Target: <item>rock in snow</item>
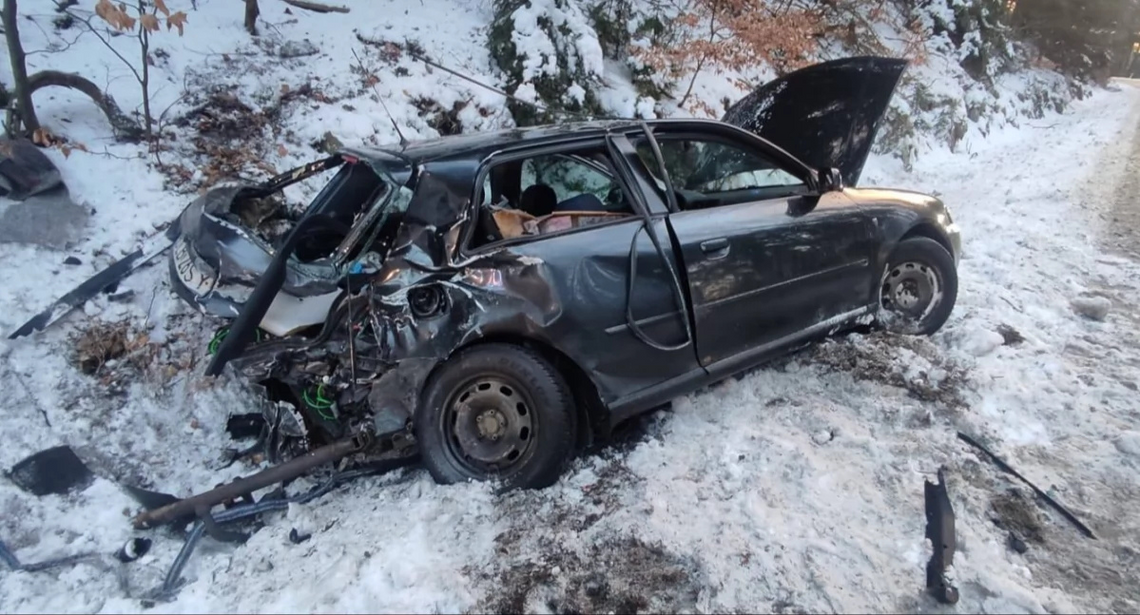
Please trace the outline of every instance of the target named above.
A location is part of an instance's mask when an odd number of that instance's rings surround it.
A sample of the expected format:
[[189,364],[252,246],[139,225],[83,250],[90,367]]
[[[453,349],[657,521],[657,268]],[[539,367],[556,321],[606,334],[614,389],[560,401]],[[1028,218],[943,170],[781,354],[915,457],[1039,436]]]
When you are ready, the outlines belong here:
[[1090,296],[1084,296],[1073,300],[1071,304],[1073,309],[1077,314],[1096,321],[1104,321],[1112,305],[1110,300],[1104,297]]
[[297,41],[287,41],[282,44],[278,50],[278,56],[282,58],[294,58],[317,54],[319,50],[314,44],[307,39]]
[[1136,431],[1126,431],[1117,437],[1114,443],[1117,449],[1122,453],[1136,457],[1140,457],[1140,432]]
[[1005,337],[1000,333],[996,331],[988,329],[978,329],[968,334],[963,341],[963,350],[977,357],[981,357],[991,353],[997,348],[1005,344]]

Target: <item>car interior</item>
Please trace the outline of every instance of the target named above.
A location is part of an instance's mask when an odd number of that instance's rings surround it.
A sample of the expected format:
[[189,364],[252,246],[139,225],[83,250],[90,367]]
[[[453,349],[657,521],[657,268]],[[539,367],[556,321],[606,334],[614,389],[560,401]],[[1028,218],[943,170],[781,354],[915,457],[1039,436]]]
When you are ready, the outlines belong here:
[[[714,136],[702,135],[656,135],[656,137],[679,207],[683,211],[711,208],[806,194],[810,191],[804,180],[789,173],[772,161],[758,153]],[[659,190],[664,191],[664,183],[649,142],[644,137],[633,140],[640,159],[653,178]]]
[[604,148],[598,147],[544,155],[499,163],[491,167],[478,194],[479,209],[470,247],[476,248],[504,240],[547,234],[635,216],[631,203],[619,186]]
[[301,262],[309,262],[330,256],[351,235],[356,222],[388,191],[388,184],[373,171],[367,163],[349,163],[342,166],[332,179],[313,200],[306,215],[320,215],[322,222],[298,244],[296,256]]

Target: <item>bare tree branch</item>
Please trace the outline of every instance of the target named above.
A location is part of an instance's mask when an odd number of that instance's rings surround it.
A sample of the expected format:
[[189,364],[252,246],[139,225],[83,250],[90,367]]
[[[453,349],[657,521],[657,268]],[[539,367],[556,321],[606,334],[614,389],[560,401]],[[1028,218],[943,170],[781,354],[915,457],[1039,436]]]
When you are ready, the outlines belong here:
[[42,88],[56,86],[78,90],[91,98],[104,114],[117,134],[125,140],[137,140],[143,136],[143,131],[135,121],[123,113],[112,97],[104,92],[91,81],[77,74],[48,70],[36,72],[27,78],[28,95]]
[[336,12],[343,13],[347,13],[351,11],[348,7],[327,5],[307,0],[283,0],[286,4],[311,11],[322,13]]

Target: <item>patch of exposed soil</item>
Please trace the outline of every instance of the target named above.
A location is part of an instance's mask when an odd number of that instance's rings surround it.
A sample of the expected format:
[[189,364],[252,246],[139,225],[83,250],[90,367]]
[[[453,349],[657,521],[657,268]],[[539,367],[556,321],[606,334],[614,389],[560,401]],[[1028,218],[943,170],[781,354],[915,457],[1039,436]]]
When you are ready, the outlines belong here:
[[997,527],[1010,532],[1020,540],[1035,543],[1044,543],[1043,527],[1041,515],[1033,501],[1027,497],[1022,491],[1015,489],[1010,489],[994,496],[990,502],[992,516],[991,519]]
[[968,408],[963,392],[968,382],[968,372],[947,357],[927,338],[892,334],[884,332],[874,332],[864,336],[858,335],[843,339],[831,339],[808,348],[798,359],[833,371],[845,371],[858,380],[871,381],[904,389],[913,397],[921,401],[940,404],[953,410]]
[[[516,613],[546,610],[556,613],[610,613],[691,612],[695,608],[701,585],[699,567],[657,545],[647,544],[636,538],[616,538],[592,545],[586,553],[580,554],[554,548],[538,562],[522,562],[498,573],[490,580],[501,590],[493,593],[472,612]],[[497,542],[503,549],[513,538],[502,534]]]

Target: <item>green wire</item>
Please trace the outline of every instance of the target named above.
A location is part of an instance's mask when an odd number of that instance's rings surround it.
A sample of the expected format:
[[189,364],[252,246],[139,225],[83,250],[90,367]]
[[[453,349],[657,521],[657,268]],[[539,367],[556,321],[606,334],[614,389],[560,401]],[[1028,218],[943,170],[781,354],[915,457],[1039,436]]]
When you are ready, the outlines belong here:
[[[209,355],[215,355],[221,343],[228,334],[230,327],[228,326],[223,326],[217,330],[208,345],[207,351]],[[263,341],[264,337],[262,330],[259,328],[255,330],[255,341],[259,342]]]
[[333,406],[333,400],[329,399],[324,396],[325,390],[325,384],[321,383],[317,385],[315,392],[315,400],[310,395],[310,390],[307,390],[302,393],[302,399],[311,409],[315,410],[320,417],[325,420],[335,422],[336,418],[335,415],[325,412]]

